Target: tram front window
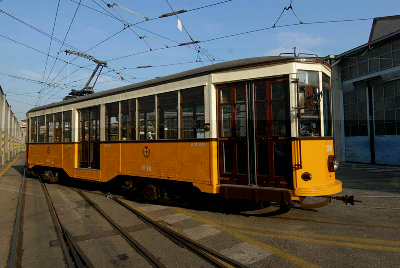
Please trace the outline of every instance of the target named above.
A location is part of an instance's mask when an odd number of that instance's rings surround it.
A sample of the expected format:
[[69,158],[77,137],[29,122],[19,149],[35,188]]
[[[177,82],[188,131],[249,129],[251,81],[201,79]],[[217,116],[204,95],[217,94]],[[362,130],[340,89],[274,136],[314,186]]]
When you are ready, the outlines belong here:
[[321,136],[321,124],[320,105],[321,91],[319,85],[319,73],[316,71],[308,71],[298,70],[299,86],[298,88],[299,102],[298,104],[300,125],[299,130],[299,136]]

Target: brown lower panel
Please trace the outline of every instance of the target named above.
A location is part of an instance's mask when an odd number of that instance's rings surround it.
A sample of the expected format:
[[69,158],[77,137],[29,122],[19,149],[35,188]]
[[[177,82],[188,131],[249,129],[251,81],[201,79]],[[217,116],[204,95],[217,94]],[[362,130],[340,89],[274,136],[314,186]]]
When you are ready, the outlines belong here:
[[252,200],[258,202],[258,201],[277,202],[282,204],[291,205],[291,191],[287,189],[283,188],[261,187],[230,185],[220,185],[220,195],[226,199],[241,199]]

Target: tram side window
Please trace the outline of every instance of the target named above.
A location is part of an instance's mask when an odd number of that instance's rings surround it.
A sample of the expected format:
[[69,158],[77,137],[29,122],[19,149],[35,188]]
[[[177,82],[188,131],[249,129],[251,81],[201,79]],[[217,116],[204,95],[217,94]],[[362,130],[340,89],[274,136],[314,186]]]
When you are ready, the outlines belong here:
[[62,128],[63,134],[63,142],[70,142],[72,141],[71,136],[71,127],[72,111],[64,111],[63,114],[63,130]]
[[331,94],[330,77],[325,74],[323,74],[323,103],[324,123],[324,136],[332,136],[332,119],[331,108],[332,110],[331,101]]
[[61,128],[62,124],[62,114],[61,112],[54,114],[54,141],[57,142],[61,142],[62,136]]
[[31,120],[31,132],[30,130],[31,136],[31,143],[36,143],[37,141],[37,127],[38,119],[37,117],[33,117],[29,120]]
[[[221,123],[221,137],[231,137],[232,135],[232,100],[231,96],[232,94],[232,90],[231,86],[226,88],[222,88],[220,91],[220,95]],[[224,151],[226,151],[225,148]]]
[[204,113],[204,87],[196,87],[198,88],[186,89],[181,91],[181,102],[182,124],[181,128],[182,130],[182,138],[186,139],[191,138],[205,138],[204,127],[205,118]]
[[53,114],[50,114],[46,115],[46,142],[54,142],[54,129]]
[[113,102],[115,103],[110,103],[105,105],[106,111],[106,117],[105,115],[106,123],[106,140],[109,141],[115,141],[119,140],[119,102]]
[[171,92],[169,93],[159,94],[158,97],[158,129],[159,134],[158,137],[160,139],[178,139],[178,92]]
[[136,99],[132,99],[130,100],[126,100],[121,102],[121,139],[124,140],[136,140]]
[[139,98],[139,134],[140,140],[155,140],[156,136],[156,131],[155,104],[155,96],[153,95],[154,96],[150,96]]
[[308,71],[298,70],[299,85],[298,90],[299,100],[298,107],[299,109],[300,121],[299,136],[321,136],[320,107],[320,100],[321,92],[319,86],[319,73],[316,71]]
[[45,116],[43,115],[38,117],[38,142],[45,142],[46,127],[45,122]]

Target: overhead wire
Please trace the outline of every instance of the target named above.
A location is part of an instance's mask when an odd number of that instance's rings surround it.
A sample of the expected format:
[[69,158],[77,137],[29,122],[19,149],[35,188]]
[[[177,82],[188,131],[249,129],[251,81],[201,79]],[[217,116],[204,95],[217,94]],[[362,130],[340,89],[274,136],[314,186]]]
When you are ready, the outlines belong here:
[[[65,39],[63,43],[63,41],[49,34],[38,28],[7,12],[1,9],[0,8],[0,12],[6,15],[22,24],[43,35],[58,43],[62,44],[67,47],[77,51],[81,51],[81,50],[65,42]],[[83,52],[87,52],[95,48],[101,44],[116,36],[118,34],[125,30],[125,28],[123,28],[123,29],[110,36],[96,44],[90,48]],[[53,78],[51,82],[55,82],[54,81],[61,73],[68,64],[69,63],[73,61],[79,57],[76,57],[71,60],[65,63],[65,64],[61,69],[58,74],[54,77]],[[62,81],[74,73],[82,69],[82,67],[79,67],[68,76],[61,79]],[[94,64],[90,64],[83,67],[84,68],[90,66]],[[77,3],[79,2],[73,1],[71,1]],[[46,92],[46,90],[43,91]]]
[[[372,20],[375,18],[371,17],[369,18],[346,19],[338,20],[319,21],[309,22],[297,23],[282,25],[278,25],[275,27],[270,26],[242,32],[230,34],[222,36],[215,37],[208,39],[197,41],[200,43],[202,43],[214,41],[222,39],[234,37],[253,33],[263,31],[279,28],[282,28],[298,26],[303,25],[301,26],[317,24],[340,23],[347,22],[363,21]],[[143,54],[150,52],[148,51],[140,51],[142,52],[138,52],[109,59],[106,61],[113,61],[125,58]],[[169,49],[167,48],[158,48],[154,50],[160,50]],[[170,48],[178,47],[180,45],[177,45],[173,46],[168,47]]]
[[[23,43],[6,36],[5,36],[1,34],[0,33],[0,37],[2,37],[8,40],[30,49],[46,56],[48,55],[47,53],[32,47]],[[80,68],[81,69],[86,69],[91,71],[93,71],[85,66],[80,66],[76,64],[72,63],[70,63],[70,64]],[[68,62],[62,59],[58,58],[57,60],[65,63],[69,63]],[[56,57],[50,54],[49,53],[49,57],[56,59]],[[106,75],[115,78],[117,77],[110,75]]]
[[[86,50],[82,52],[85,53],[86,53],[97,47],[107,41],[124,31],[127,28],[124,28],[103,40]],[[53,78],[52,81],[54,81],[62,72],[68,64],[67,62]],[[78,68],[67,76],[60,80],[61,81],[69,77],[80,69],[81,68]],[[76,56],[72,59],[73,60],[67,61],[70,63],[80,57]],[[84,67],[88,67],[94,65],[93,63],[87,65]]]
[[15,102],[27,105],[34,107],[38,105],[30,103],[29,103],[18,100],[10,99],[7,100],[10,101]]
[[[121,22],[125,25],[126,23],[121,19],[117,17],[104,8],[94,0],[90,0],[93,2],[101,8],[106,11],[107,11],[107,13],[103,12],[91,7],[83,5],[82,6],[86,7],[94,11],[107,16],[115,19]],[[131,23],[127,22],[132,26],[134,26],[137,28],[150,33],[157,36],[170,41],[177,44],[181,44],[180,43],[172,39],[154,32],[136,25],[147,21],[143,21],[141,22],[135,23]],[[196,10],[204,8],[210,6],[210,7],[215,5],[217,4],[213,4],[211,5],[205,6],[197,8],[194,8],[193,11]],[[211,55],[210,56],[216,59],[223,61],[221,58]],[[155,17],[157,18],[149,19],[149,21],[157,19],[161,19],[159,17]],[[184,46],[192,50],[197,50],[188,46]],[[204,51],[200,51],[200,54],[204,54],[205,56],[206,52]],[[231,1],[225,1],[219,3],[222,3],[229,2],[234,0],[229,0]],[[179,46],[175,46],[167,45],[171,48],[173,47],[177,47]],[[160,49],[158,49],[153,49],[153,51],[156,51]],[[76,2],[75,0],[71,0],[69,1]],[[107,4],[104,0],[103,3]]]
[[[141,66],[133,67],[126,67],[126,69],[142,69],[151,68],[162,67],[178,65],[190,64],[199,63],[198,61],[188,61],[186,62],[170,63],[166,64],[154,65]],[[214,62],[209,60],[208,60],[206,61],[202,61],[205,62]]]
[[204,40],[198,41],[201,43],[213,41],[232,37],[248,34],[272,29],[277,28],[283,28],[296,26],[305,25],[322,24],[335,23],[350,22],[361,21],[365,21],[375,19],[372,17],[368,18],[366,18],[348,19],[336,20],[322,21],[306,22],[289,24],[281,25],[276,25],[274,28],[273,26],[256,29],[242,32],[226,35],[212,38]]
[[[131,24],[125,20],[125,18],[115,9],[113,5],[107,4],[108,7],[113,9],[117,14],[123,21],[124,25],[138,38],[142,40],[143,40],[146,45],[150,50],[151,52],[152,48],[144,38],[137,33],[131,28]],[[102,1],[105,3],[107,2]]]
[[291,4],[287,7],[284,7],[281,13],[276,21],[273,25],[273,27],[276,27],[276,25],[281,17],[285,11],[291,10],[295,17],[296,17],[300,24],[304,24],[303,23],[299,18],[294,11],[294,9],[292,5],[292,1],[294,0],[291,0],[290,3]]
[[[69,33],[76,16],[77,13],[80,7],[81,0],[80,0],[75,11],[70,23],[67,31],[65,35],[59,50],[61,50]],[[49,80],[51,74],[57,61],[58,60],[55,60],[50,71],[46,80],[46,81]],[[59,55],[59,53],[57,53],[57,55],[56,59],[58,59]],[[38,98],[38,103],[40,103],[40,98]],[[41,92],[42,91],[39,91],[39,96]]]
[[[51,36],[50,40],[47,54],[51,53],[50,52],[53,39],[55,27],[57,19],[60,3],[61,0],[58,0],[56,11],[53,24]],[[48,58],[50,57],[46,56],[45,68],[44,69],[43,76],[42,80],[44,80],[47,68],[48,60]]]
[[[62,42],[62,41],[55,37],[32,25],[24,21],[9,13],[1,9],[0,8],[0,12],[21,23],[35,31],[61,44]],[[65,43],[64,45],[72,49],[77,50],[79,50],[78,49],[69,44]]]
[[[196,56],[196,61],[200,61],[201,63],[200,50],[200,46],[196,43],[197,41],[193,39],[193,38],[190,34],[186,27],[182,22],[183,21],[179,18],[178,14],[175,13],[174,16],[177,18],[181,25],[184,30],[192,42],[193,43],[195,43],[194,46],[196,48],[197,58]],[[175,11],[171,4],[170,4],[168,0],[165,0],[168,5],[173,13]],[[209,58],[207,54],[206,57],[210,60],[211,60],[210,57]]]
[[16,79],[22,80],[39,84],[43,85],[52,86],[57,85],[57,87],[62,87],[66,88],[68,86],[64,84],[47,83],[46,81],[41,81],[29,78],[19,76],[3,73],[0,72],[0,75],[7,76]]

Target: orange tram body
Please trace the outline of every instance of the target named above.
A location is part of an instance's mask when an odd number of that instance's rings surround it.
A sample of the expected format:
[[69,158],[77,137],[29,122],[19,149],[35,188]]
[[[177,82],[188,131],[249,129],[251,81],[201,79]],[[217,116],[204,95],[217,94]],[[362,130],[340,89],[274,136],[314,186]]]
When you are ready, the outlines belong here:
[[259,57],[220,63],[102,92],[74,98],[32,109],[26,114],[29,120],[26,167],[46,180],[55,181],[60,173],[65,173],[72,178],[100,182],[119,180],[125,188],[141,191],[146,199],[155,200],[168,195],[183,195],[182,191],[194,191],[219,195],[228,199],[246,199],[261,202],[276,202],[288,207],[297,202],[303,205],[304,198],[310,196],[324,197],[341,192],[343,184],[335,178],[335,170],[338,164],[334,156],[332,131],[332,96],[330,84],[331,67],[319,58],[277,57]]

